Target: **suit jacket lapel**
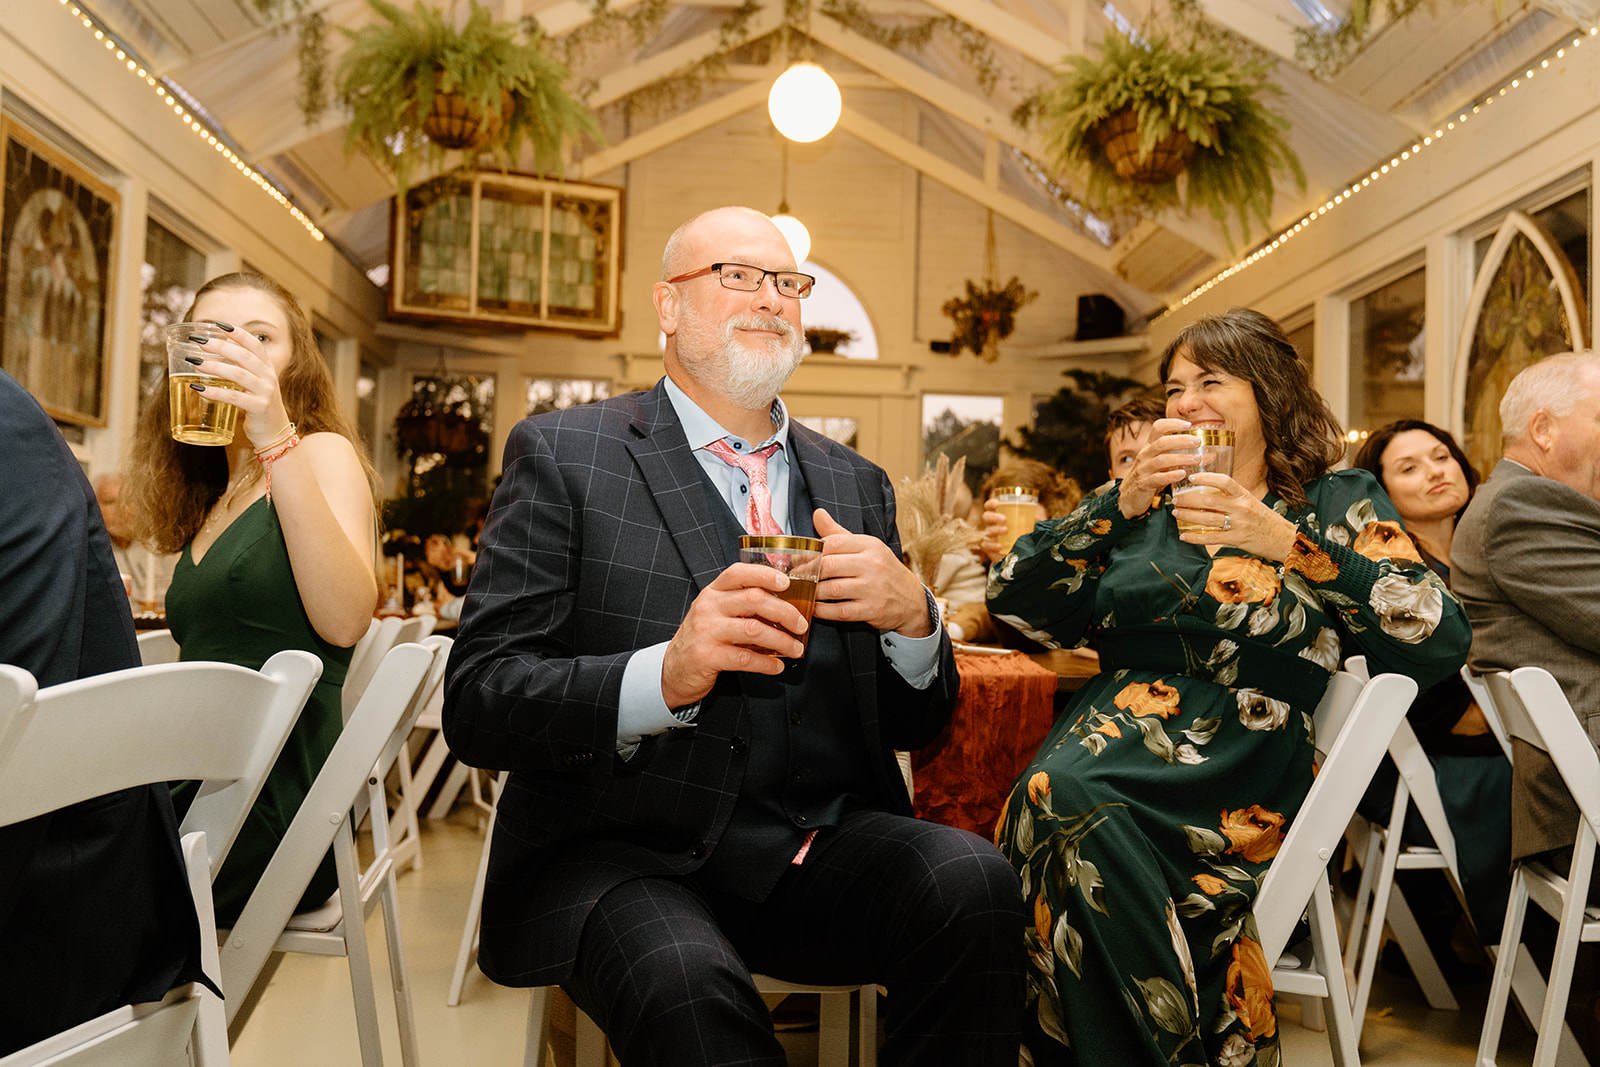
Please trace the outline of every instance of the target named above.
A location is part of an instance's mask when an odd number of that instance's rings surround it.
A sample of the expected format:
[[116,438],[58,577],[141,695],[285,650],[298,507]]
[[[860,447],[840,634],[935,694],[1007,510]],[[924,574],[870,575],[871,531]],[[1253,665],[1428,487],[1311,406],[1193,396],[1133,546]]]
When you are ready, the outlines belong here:
[[720,544],[701,469],[695,459],[662,383],[640,397],[640,414],[631,428],[636,436],[626,444],[664,520],[667,531],[699,590],[711,582],[728,564]]

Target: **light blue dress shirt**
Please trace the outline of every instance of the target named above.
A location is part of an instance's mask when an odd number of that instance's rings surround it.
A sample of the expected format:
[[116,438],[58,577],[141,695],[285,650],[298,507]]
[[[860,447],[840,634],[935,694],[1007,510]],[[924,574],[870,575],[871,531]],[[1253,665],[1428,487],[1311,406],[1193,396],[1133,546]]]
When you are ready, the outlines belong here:
[[[773,518],[782,529],[789,530],[789,492],[790,464],[787,454],[789,417],[781,400],[775,400],[772,411],[774,433],[756,444],[728,433],[668,377],[664,387],[695,457],[734,514],[743,521],[748,509],[749,480],[745,473],[707,450],[706,445],[724,439],[739,453],[749,453],[777,441],[781,446],[768,460],[768,478]],[[625,668],[619,697],[618,752],[626,759],[632,755],[640,738],[690,724],[699,707],[669,710],[661,693],[660,679],[667,643],[663,642],[633,652]],[[942,618],[935,620],[934,631],[924,638],[911,638],[891,632],[880,634],[880,642],[891,665],[915,689],[925,689],[936,678]]]

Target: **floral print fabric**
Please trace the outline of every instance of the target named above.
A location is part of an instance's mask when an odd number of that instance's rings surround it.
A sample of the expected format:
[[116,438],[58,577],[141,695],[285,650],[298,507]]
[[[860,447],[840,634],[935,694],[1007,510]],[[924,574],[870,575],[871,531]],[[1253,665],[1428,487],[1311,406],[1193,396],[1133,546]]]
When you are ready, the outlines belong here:
[[1372,672],[1399,671],[1427,685],[1459,668],[1471,637],[1459,606],[1421,559],[1378,484],[1363,470],[1326,475],[1306,487],[1310,507],[1297,510],[1269,495],[1265,502],[1297,524],[1300,532],[1287,564],[1279,565],[1226,547],[1215,554],[1181,542],[1165,496],[1146,514],[1129,521],[1118,511],[1116,482],[1104,487],[1066,518],[1042,523],[992,569],[989,593],[992,612],[1053,648],[1094,642],[1107,669],[1080,690],[1013,789],[994,832],[996,843],[1019,870],[1033,924],[1024,934],[1029,956],[1028,1009],[1037,1026],[1029,1047],[1038,1063],[1276,1066],[1280,1061],[1270,965],[1256,937],[1251,909],[1262,880],[1309,788],[1312,776],[1311,712],[1350,643],[1367,656]]

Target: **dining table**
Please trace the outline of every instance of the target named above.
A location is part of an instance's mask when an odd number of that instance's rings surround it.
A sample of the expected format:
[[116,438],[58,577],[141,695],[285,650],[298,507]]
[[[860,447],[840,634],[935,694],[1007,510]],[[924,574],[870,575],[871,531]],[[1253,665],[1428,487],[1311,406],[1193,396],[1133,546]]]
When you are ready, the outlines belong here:
[[1050,730],[1062,695],[1079,687],[1099,670],[1093,653],[1042,653],[1032,656],[1020,651],[958,645],[955,658],[961,682],[960,697],[948,723],[934,741],[911,754],[914,812],[919,818],[968,829],[989,839],[1014,781],[1028,764]]

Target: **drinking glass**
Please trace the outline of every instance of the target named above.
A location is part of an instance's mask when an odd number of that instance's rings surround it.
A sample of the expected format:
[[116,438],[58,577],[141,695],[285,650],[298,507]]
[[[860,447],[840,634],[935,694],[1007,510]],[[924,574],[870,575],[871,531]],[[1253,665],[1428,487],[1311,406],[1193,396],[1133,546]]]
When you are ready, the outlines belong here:
[[[1181,431],[1184,435],[1198,437],[1200,442],[1197,448],[1190,450],[1190,454],[1198,454],[1201,458],[1200,464],[1190,469],[1182,481],[1175,484],[1172,489],[1174,504],[1178,505],[1181,494],[1212,487],[1196,484],[1192,480],[1192,475],[1198,473],[1217,473],[1232,476],[1233,468],[1235,436],[1232,429],[1214,427],[1202,427]],[[1178,519],[1177,524],[1180,532],[1195,531],[1218,531],[1220,527]]]
[[993,496],[996,502],[996,509],[1006,517],[1006,533],[1002,541],[1001,555],[1007,554],[1021,536],[1032,531],[1038,520],[1038,494],[1030,487],[1000,487],[995,490]]
[[800,536],[744,535],[740,539],[740,562],[755,563],[773,567],[789,576],[789,584],[778,596],[798,609],[808,623],[807,630],[796,636],[803,646],[802,655],[808,647],[824,544],[820,539]]
[[229,380],[203,373],[185,357],[218,358],[216,353],[194,339],[226,338],[226,332],[211,322],[173,323],[164,329],[168,360],[169,427],[173,440],[194,445],[231,445],[236,430],[239,408],[207,398],[207,394],[189,388],[195,384],[204,385],[208,392],[217,389],[239,390],[238,386]]

